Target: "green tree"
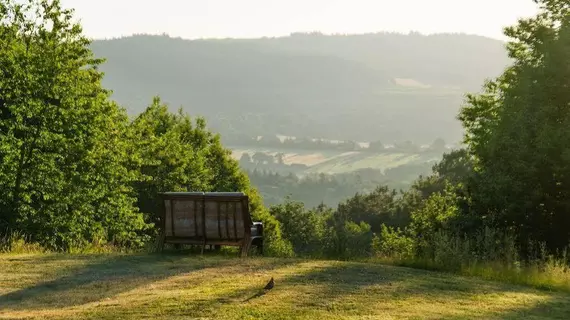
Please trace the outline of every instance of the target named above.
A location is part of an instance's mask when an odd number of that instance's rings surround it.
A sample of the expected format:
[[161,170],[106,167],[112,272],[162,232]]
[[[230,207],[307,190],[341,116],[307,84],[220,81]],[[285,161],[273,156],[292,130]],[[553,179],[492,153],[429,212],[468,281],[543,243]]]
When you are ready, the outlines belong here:
[[280,222],[282,229],[283,237],[292,243],[296,253],[315,255],[321,255],[326,242],[325,238],[326,220],[331,216],[332,212],[323,206],[315,210],[307,210],[302,202],[293,201],[288,197],[283,204],[272,206],[270,210],[271,215],[275,217]]
[[139,232],[147,227],[134,205],[134,198],[129,183],[135,176],[127,168],[126,146],[124,136],[127,119],[125,112],[109,100],[109,92],[101,87],[102,74],[97,70],[102,60],[94,58],[89,48],[90,41],[83,36],[81,26],[72,21],[73,11],[62,9],[58,0],[30,0],[24,1],[0,0],[0,210],[3,222],[9,229],[25,233],[50,248],[67,250],[84,246],[90,242],[112,241],[123,244],[140,244],[142,239]]
[[466,191],[466,185],[473,175],[473,161],[466,149],[459,149],[443,155],[443,159],[432,167],[432,174],[428,176],[420,176],[404,194],[399,200],[399,214],[404,217],[409,216],[415,211],[423,207],[425,203],[432,195],[445,192],[447,185],[453,186],[453,192],[457,192],[459,210],[465,224],[465,228],[471,229],[475,225],[470,215],[468,195]]
[[442,160],[433,166],[432,170],[441,180],[445,180],[454,185],[466,183],[473,173],[473,158],[466,149],[458,149],[444,154]]
[[373,232],[380,232],[382,223],[391,226],[406,226],[410,218],[400,214],[396,197],[397,195],[396,191],[390,189],[386,186],[378,186],[374,191],[368,194],[361,194],[357,193],[354,197],[350,198],[339,204],[336,214],[344,220],[349,220],[357,223],[364,222],[371,226]]
[[451,185],[447,185],[446,189],[442,192],[437,192],[433,194],[423,202],[421,207],[412,212],[412,221],[410,226],[414,233],[423,240],[428,241],[438,230],[444,230],[453,231],[453,223],[458,216],[460,211],[457,205],[457,196],[455,191]]
[[256,152],[251,158],[257,165],[261,165],[266,163],[269,164],[273,164],[275,160],[275,158],[263,152]]
[[244,152],[240,158],[239,162],[243,165],[247,165],[252,163],[252,159],[248,152]]
[[160,219],[159,215],[161,207],[158,197],[159,192],[174,191],[198,191],[209,190],[213,187],[209,183],[211,173],[205,162],[207,150],[196,146],[198,140],[205,140],[206,138],[200,127],[195,128],[190,118],[181,113],[175,114],[169,112],[167,106],[162,104],[159,98],[155,98],[152,104],[132,122],[129,128],[131,144],[131,150],[133,170],[139,173],[138,180],[134,183],[134,187],[137,192],[138,206],[155,224],[160,225]]
[[478,212],[490,225],[513,230],[519,235],[519,244],[524,246],[528,240],[545,241],[551,251],[565,247],[570,239],[570,146],[570,113],[568,109],[570,102],[569,80],[570,48],[570,3],[565,0],[538,0],[541,10],[537,16],[519,21],[517,25],[505,29],[505,34],[512,39],[507,46],[508,52],[514,63],[498,78],[487,83],[483,95],[468,95],[468,104],[462,109],[459,117],[466,130],[466,139],[470,153],[475,156],[475,176],[469,186],[471,191],[473,211]]
[[282,141],[281,140],[278,136],[274,135],[266,135],[262,137],[261,138],[258,142],[258,144],[268,147],[274,147],[272,148],[279,147],[282,145]]
[[333,226],[328,228],[327,236],[329,243],[328,250],[328,254],[334,257],[347,258],[360,257],[369,256],[372,252],[372,246],[373,234],[371,231],[371,226],[365,222],[356,223],[356,222],[342,219],[339,215],[332,219]]
[[285,154],[281,152],[275,155],[275,157],[277,164],[282,165],[284,165],[284,162]]
[[385,147],[381,141],[372,141],[374,142],[370,142],[369,147],[369,151],[384,151],[385,149]]
[[262,221],[267,236],[269,253],[278,254],[289,254],[290,247],[282,241],[279,223],[262,204],[262,200],[256,189],[252,188],[248,177],[239,167],[238,161],[231,157],[231,151],[223,147],[219,136],[207,130],[205,120],[199,117],[194,121],[186,114],[181,111],[174,113],[169,112],[168,107],[157,97],[144,113],[138,116],[130,126],[131,149],[133,170],[141,173],[134,185],[138,195],[138,205],[155,223],[160,223],[160,206],[158,193],[170,191],[242,192],[248,195],[250,202],[250,210],[255,221]]

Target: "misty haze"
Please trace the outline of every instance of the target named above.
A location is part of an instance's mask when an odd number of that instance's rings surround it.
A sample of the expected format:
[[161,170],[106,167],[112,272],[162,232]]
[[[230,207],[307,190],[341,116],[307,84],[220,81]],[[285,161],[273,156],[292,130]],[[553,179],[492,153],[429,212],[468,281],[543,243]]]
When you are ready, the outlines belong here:
[[60,0],[0,0],[0,319],[85,319],[90,318],[245,319],[567,319],[570,313],[570,35],[570,4],[567,0],[393,1],[375,0],[114,1]]

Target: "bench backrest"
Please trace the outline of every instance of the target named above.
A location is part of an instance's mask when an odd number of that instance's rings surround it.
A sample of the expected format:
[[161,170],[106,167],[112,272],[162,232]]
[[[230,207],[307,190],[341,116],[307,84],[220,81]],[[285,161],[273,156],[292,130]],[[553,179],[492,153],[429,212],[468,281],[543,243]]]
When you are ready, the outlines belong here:
[[245,194],[240,193],[169,192],[161,194],[164,203],[163,218],[163,228],[166,237],[186,238],[192,240],[233,241],[237,242],[251,236],[251,226],[253,225],[249,211],[248,198]]

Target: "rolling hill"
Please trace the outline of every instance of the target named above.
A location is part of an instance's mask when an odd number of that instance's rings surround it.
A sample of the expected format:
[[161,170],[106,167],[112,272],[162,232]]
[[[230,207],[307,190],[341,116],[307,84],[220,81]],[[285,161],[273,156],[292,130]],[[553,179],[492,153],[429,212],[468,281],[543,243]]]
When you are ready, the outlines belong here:
[[483,37],[459,34],[432,35],[379,33],[360,35],[293,34],[288,37],[255,39],[187,40],[165,36],[138,35],[116,39],[95,41],[91,46],[96,56],[108,58],[101,69],[105,72],[104,85],[114,91],[114,98],[134,115],[143,110],[151,101],[152,96],[159,95],[174,108],[181,106],[189,113],[206,117],[211,128],[225,135],[269,135],[278,134],[336,139],[401,141],[410,140],[420,143],[428,143],[439,137],[451,142],[459,140],[462,133],[461,125],[455,118],[465,92],[478,90],[484,79],[499,74],[508,63],[503,42]]

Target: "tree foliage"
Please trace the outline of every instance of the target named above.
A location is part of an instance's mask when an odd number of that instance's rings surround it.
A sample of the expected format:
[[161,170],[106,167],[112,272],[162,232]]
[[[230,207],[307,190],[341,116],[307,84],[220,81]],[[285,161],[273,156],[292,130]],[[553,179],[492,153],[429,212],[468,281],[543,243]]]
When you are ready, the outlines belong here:
[[67,250],[84,247],[89,244],[111,242],[120,245],[142,245],[160,226],[158,193],[168,191],[240,191],[248,194],[253,219],[264,222],[269,253],[290,254],[290,246],[281,240],[279,224],[263,206],[260,197],[227,149],[221,145],[219,136],[207,130],[204,118],[193,119],[181,112],[173,113],[156,97],[147,110],[130,122],[124,110],[110,100],[110,93],[101,86],[102,73],[97,70],[104,60],[94,58],[89,48],[90,41],[82,35],[81,25],[72,22],[72,10],[62,10],[58,0],[0,0],[0,154],[0,227],[4,230],[22,233],[52,249]]
[[20,1],[2,0],[0,4],[0,112],[0,201],[1,223],[10,230],[22,231],[48,247],[67,249],[81,246],[93,241],[137,244],[142,240],[137,233],[147,227],[134,205],[134,197],[128,185],[134,176],[126,167],[126,141],[123,135],[127,120],[125,112],[109,100],[109,92],[101,87],[102,74],[96,69],[103,61],[93,57],[89,48],[90,41],[83,36],[81,27],[72,21],[72,11],[61,9],[59,1],[37,0]]
[[296,253],[317,256],[324,254],[323,250],[327,245],[326,233],[327,229],[326,223],[330,218],[333,211],[328,208],[321,206],[315,209],[307,210],[302,202],[293,201],[286,199],[285,203],[270,207],[270,213],[280,222],[283,236],[286,240],[290,241]]
[[274,246],[280,246],[284,250],[284,245],[280,243],[281,239],[280,228],[276,219],[272,217],[264,206],[256,189],[252,188],[247,176],[239,167],[238,162],[231,157],[231,152],[222,146],[219,136],[208,130],[204,118],[196,118],[194,122],[190,116],[180,110],[176,113],[171,113],[166,105],[161,102],[160,98],[156,97],[151,105],[131,123],[129,128],[131,164],[132,170],[139,174],[133,185],[137,195],[139,208],[157,225],[161,224],[159,213],[162,209],[159,200],[159,193],[170,191],[187,192],[191,191],[210,192],[244,192],[250,198],[250,210],[255,221],[264,221],[264,229],[269,240],[269,250],[280,250]]
[[384,224],[391,226],[399,226],[403,227],[409,223],[409,217],[403,214],[400,208],[396,190],[391,190],[385,186],[379,186],[373,192],[366,194],[358,194],[338,205],[337,215],[341,216],[345,220],[355,221],[356,223],[364,222],[371,226],[373,232],[380,232],[381,225]]
[[518,24],[505,29],[505,34],[512,39],[507,46],[509,55],[515,61],[500,77],[487,83],[483,94],[468,96],[468,105],[463,108],[459,117],[466,129],[466,140],[470,152],[475,158],[476,175],[469,185],[473,199],[472,209],[491,225],[517,232],[521,246],[528,240],[545,241],[551,250],[560,249],[566,246],[570,237],[570,150],[570,91],[568,87],[570,77],[570,2],[563,0],[539,0],[541,11],[536,17],[520,20]]

